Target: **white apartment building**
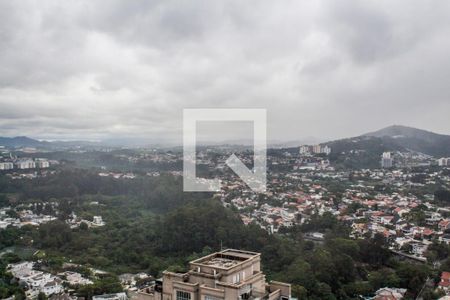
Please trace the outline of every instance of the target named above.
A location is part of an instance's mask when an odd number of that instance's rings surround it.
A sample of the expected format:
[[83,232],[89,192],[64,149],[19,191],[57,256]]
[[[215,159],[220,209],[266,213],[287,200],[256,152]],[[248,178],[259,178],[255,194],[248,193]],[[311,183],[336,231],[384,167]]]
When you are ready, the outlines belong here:
[[36,159],[35,162],[37,168],[49,168],[50,164],[48,160],[42,159]]
[[94,216],[93,219],[92,225],[95,226],[104,226],[105,224],[105,222],[103,221],[101,216]]
[[307,154],[311,151],[310,150],[309,146],[303,145],[304,146],[300,146],[299,151],[299,153],[302,155]]
[[11,162],[0,162],[0,170],[10,170],[14,168],[14,164]]
[[393,159],[390,152],[385,152],[382,154],[381,163],[381,167],[384,168],[389,168],[393,167]]
[[438,159],[438,165],[441,166],[450,166],[450,158],[442,158]]
[[18,169],[32,169],[36,168],[36,165],[34,161],[30,159],[26,159],[28,160],[20,160],[14,163]]

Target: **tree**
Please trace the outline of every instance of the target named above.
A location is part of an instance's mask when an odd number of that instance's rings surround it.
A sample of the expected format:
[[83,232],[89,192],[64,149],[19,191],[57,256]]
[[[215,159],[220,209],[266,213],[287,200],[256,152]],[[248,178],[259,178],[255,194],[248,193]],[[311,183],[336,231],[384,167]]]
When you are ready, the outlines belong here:
[[88,226],[86,222],[81,222],[79,226],[80,230],[84,231],[88,230],[89,227]]
[[292,289],[291,291],[293,296],[300,300],[304,300],[308,299],[307,296],[307,291],[303,286],[299,285],[292,285]]
[[37,299],[40,300],[47,300],[48,298],[46,294],[42,292],[39,292]]
[[3,207],[7,206],[9,205],[9,201],[6,195],[0,194],[0,208]]
[[390,256],[390,252],[387,248],[386,242],[383,235],[377,233],[374,238],[370,238],[358,241],[360,248],[360,252],[359,254],[362,260],[363,261],[376,266],[380,266],[385,264]]
[[442,190],[437,190],[434,194],[434,198],[435,200],[438,204],[447,205],[450,203],[450,192],[449,190],[441,189]]
[[381,270],[369,272],[368,279],[373,291],[375,291],[382,287],[396,287],[400,284],[400,280],[394,271],[390,269],[386,268],[382,268]]

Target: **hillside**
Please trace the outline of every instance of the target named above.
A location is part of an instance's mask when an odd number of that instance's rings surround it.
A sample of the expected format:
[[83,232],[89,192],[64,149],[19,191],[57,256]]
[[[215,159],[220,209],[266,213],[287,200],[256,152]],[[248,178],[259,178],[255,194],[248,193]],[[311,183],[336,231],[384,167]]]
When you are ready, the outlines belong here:
[[375,168],[379,167],[381,154],[386,151],[406,151],[406,149],[391,139],[387,139],[369,136],[360,136],[358,137],[350,138],[333,141],[326,143],[332,150],[330,157],[331,162],[337,166],[354,169],[367,168]]
[[423,153],[437,157],[450,156],[450,136],[448,135],[437,134],[432,132],[405,126],[395,125],[374,132],[365,134],[364,136],[375,137],[381,138],[383,141],[395,144],[406,149]]
[[404,126],[394,125],[383,129],[356,137],[337,140],[325,143],[323,143],[331,147],[332,151],[330,158],[335,165],[342,166],[348,168],[370,168],[379,167],[381,154],[386,151],[411,151],[418,152],[433,156],[437,158],[442,157],[450,157],[450,136],[438,134],[423,130]]

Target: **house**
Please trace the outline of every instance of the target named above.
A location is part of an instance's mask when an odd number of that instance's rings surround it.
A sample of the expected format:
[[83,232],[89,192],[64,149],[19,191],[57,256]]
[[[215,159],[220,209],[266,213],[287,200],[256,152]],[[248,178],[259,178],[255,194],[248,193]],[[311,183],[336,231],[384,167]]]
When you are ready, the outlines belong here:
[[438,289],[442,290],[443,291],[447,294],[449,294],[450,292],[450,272],[442,272],[441,277],[441,279],[439,283],[438,284]]
[[425,228],[422,233],[422,236],[424,239],[431,240],[435,233],[434,231],[428,228]]
[[69,294],[65,293],[61,294],[55,294],[50,297],[49,296],[49,300],[77,300],[77,297],[75,296],[70,296]]
[[20,283],[28,287],[27,294],[28,297],[33,298],[37,296],[41,292],[45,293],[47,296],[60,293],[64,290],[63,286],[61,285],[62,281],[59,277],[54,276],[49,273],[45,273],[41,271],[33,270],[34,262],[23,262],[20,263],[8,265],[8,269],[10,270],[14,277],[18,279]]
[[439,237],[439,241],[447,244],[448,246],[450,243],[450,234],[445,234]]
[[450,220],[446,219],[442,220],[438,223],[438,226],[439,230],[444,231],[450,229]]
[[415,241],[415,240],[409,244],[412,246],[411,252],[416,255],[419,256],[423,256],[426,251],[428,248],[429,244],[431,244],[431,242],[425,240],[421,241]]
[[65,272],[57,274],[60,276],[65,276],[66,280],[66,282],[70,284],[71,285],[85,285],[92,284],[94,283],[90,280],[85,278],[79,273],[70,271],[67,271]]
[[128,299],[127,295],[123,292],[119,293],[111,294],[97,295],[92,297],[92,300],[126,300]]
[[103,221],[101,216],[94,216],[93,218],[93,222],[90,224],[93,226],[104,226],[105,224],[105,222]]
[[56,277],[52,279],[53,280],[46,283],[40,287],[40,292],[42,292],[46,294],[47,296],[60,293],[64,291],[64,289],[62,285],[61,286],[62,280]]
[[396,300],[403,299],[404,296],[407,290],[406,289],[392,288],[384,287],[376,291],[376,296],[372,299],[377,300]]

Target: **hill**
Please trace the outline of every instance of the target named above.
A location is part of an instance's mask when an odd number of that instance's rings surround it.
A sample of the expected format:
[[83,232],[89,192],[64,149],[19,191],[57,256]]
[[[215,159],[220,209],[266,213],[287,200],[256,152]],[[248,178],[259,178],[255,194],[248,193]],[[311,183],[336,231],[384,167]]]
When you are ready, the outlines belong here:
[[332,151],[330,155],[330,160],[334,165],[352,169],[371,168],[378,168],[380,165],[380,158],[382,153],[388,151],[407,151],[407,149],[397,144],[390,139],[368,136],[361,136],[357,137],[332,141],[325,144],[331,147]]
[[386,151],[418,152],[433,156],[437,158],[442,157],[450,157],[450,136],[446,135],[438,134],[432,132],[405,126],[393,125],[374,132],[364,134],[357,137],[342,139],[324,143],[332,148],[332,152],[329,159],[335,164],[349,168],[374,168],[379,167],[381,154]]
[[383,140],[413,151],[419,152],[437,157],[450,156],[450,135],[439,134],[424,130],[398,125],[394,125],[374,132],[365,134],[364,136],[375,137],[381,138]]

